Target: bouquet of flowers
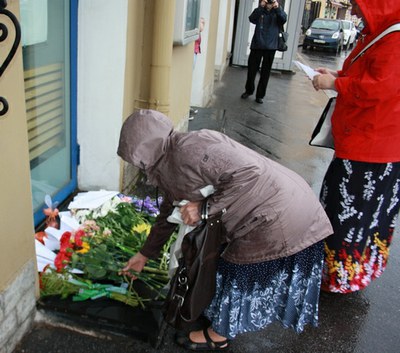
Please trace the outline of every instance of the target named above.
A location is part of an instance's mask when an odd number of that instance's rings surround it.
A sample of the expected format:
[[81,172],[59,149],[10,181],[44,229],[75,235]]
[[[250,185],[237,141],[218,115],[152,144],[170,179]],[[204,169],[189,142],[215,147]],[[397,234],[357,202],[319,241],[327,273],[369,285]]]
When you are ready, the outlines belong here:
[[[142,298],[134,288],[134,283],[130,276],[121,275],[121,270],[129,259],[141,249],[149,233],[158,211],[154,201],[149,198],[142,200],[132,197],[117,195],[97,209],[73,211],[73,215],[80,225],[76,230],[63,232],[60,239],[60,247],[54,261],[54,269],[48,268],[40,273],[41,296],[59,295],[63,298],[73,295],[73,300],[97,299],[104,296],[124,302],[132,306],[142,305],[148,298]],[[169,281],[168,273],[169,249],[174,237],[169,241],[164,247],[158,260],[149,260],[141,273],[131,273],[158,297],[161,290]]]

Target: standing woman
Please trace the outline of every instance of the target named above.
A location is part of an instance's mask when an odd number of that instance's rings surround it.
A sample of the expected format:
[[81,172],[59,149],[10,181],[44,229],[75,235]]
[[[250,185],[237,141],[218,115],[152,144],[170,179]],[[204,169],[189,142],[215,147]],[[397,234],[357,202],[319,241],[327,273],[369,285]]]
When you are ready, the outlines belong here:
[[259,5],[252,13],[249,17],[249,21],[255,25],[255,29],[250,48],[250,54],[248,60],[248,69],[247,78],[245,86],[245,91],[241,96],[242,99],[246,99],[255,92],[255,79],[261,63],[260,78],[257,86],[256,95],[256,102],[262,104],[265,95],[276,50],[278,49],[278,39],[280,30],[287,21],[287,15],[276,0],[260,0]]
[[363,289],[382,274],[387,265],[389,250],[400,205],[400,86],[398,78],[400,74],[400,32],[396,31],[384,36],[352,63],[352,59],[377,36],[389,27],[400,22],[400,1],[364,0],[352,0],[352,14],[362,19],[365,27],[356,47],[345,61],[342,70],[336,72],[322,68],[316,70],[322,73],[314,78],[313,83],[315,89],[332,89],[338,92],[335,111],[332,117],[332,127],[335,149],[335,156],[328,169],[322,185],[320,198],[330,219],[335,232],[325,242],[325,260],[322,289],[329,292],[348,293]]

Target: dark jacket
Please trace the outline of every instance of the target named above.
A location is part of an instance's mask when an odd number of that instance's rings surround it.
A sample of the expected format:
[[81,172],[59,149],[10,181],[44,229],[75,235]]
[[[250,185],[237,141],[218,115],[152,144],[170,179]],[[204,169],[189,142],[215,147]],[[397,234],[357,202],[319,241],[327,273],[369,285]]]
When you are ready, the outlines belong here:
[[260,6],[255,9],[249,17],[250,22],[256,25],[250,48],[251,49],[261,49],[276,50],[278,47],[278,40],[279,32],[282,26],[286,23],[287,19],[287,15],[281,7],[274,9],[268,10]]
[[166,194],[160,213],[141,252],[145,256],[153,258],[158,256],[163,245],[177,226],[166,221],[173,209],[172,202],[181,200],[198,201],[203,199],[199,189],[212,184],[216,190],[210,200],[210,214],[214,214],[225,208],[226,212],[221,219],[228,231],[223,243],[228,243],[222,255],[225,260],[235,263],[254,263],[289,256],[306,248],[332,234],[331,225],[319,201],[309,186],[299,175],[275,162],[240,144],[221,133],[209,130],[204,130],[182,133],[174,131],[171,121],[162,113],[150,110],[142,110],[135,113],[126,120],[121,131],[118,153],[124,160],[144,170],[151,184],[160,188]]

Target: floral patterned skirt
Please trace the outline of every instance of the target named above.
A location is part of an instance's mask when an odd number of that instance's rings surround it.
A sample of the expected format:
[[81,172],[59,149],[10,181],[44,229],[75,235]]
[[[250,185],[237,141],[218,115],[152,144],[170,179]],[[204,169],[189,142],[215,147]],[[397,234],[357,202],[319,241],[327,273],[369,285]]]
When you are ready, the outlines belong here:
[[400,205],[400,163],[369,163],[352,161],[335,158],[328,169],[322,185],[320,199],[331,222],[335,233],[325,240],[325,260],[322,281],[322,290],[331,292],[347,293],[363,289],[382,274],[387,264],[392,237]]
[[241,333],[261,330],[274,321],[280,321],[284,327],[291,327],[297,332],[301,332],[307,323],[317,326],[318,320],[318,306],[323,258],[323,243],[319,242],[289,257],[253,264],[240,265],[227,262],[221,258],[218,267],[216,284],[216,293],[210,305],[205,311],[205,315],[212,323],[212,328],[219,334],[230,339]]

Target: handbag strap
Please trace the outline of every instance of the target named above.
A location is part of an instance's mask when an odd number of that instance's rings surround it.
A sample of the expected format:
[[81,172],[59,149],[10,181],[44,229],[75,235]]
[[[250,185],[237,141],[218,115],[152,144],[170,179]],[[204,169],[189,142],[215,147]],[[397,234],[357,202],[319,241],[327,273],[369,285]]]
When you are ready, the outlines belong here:
[[381,33],[376,37],[365,47],[351,60],[351,64],[353,64],[358,58],[364,54],[366,50],[367,50],[374,44],[382,38],[388,34],[395,31],[400,31],[400,23],[398,23],[391,26]]
[[226,211],[226,209],[224,207],[221,211],[214,215],[209,216],[208,211],[209,207],[208,202],[209,199],[207,197],[202,204],[201,209],[201,220],[203,221],[207,221],[209,217],[214,219],[215,217],[218,218],[222,217],[222,216]]
[[207,220],[208,218],[208,199],[209,198],[205,199],[203,203],[202,202],[201,213],[201,219],[203,220]]

